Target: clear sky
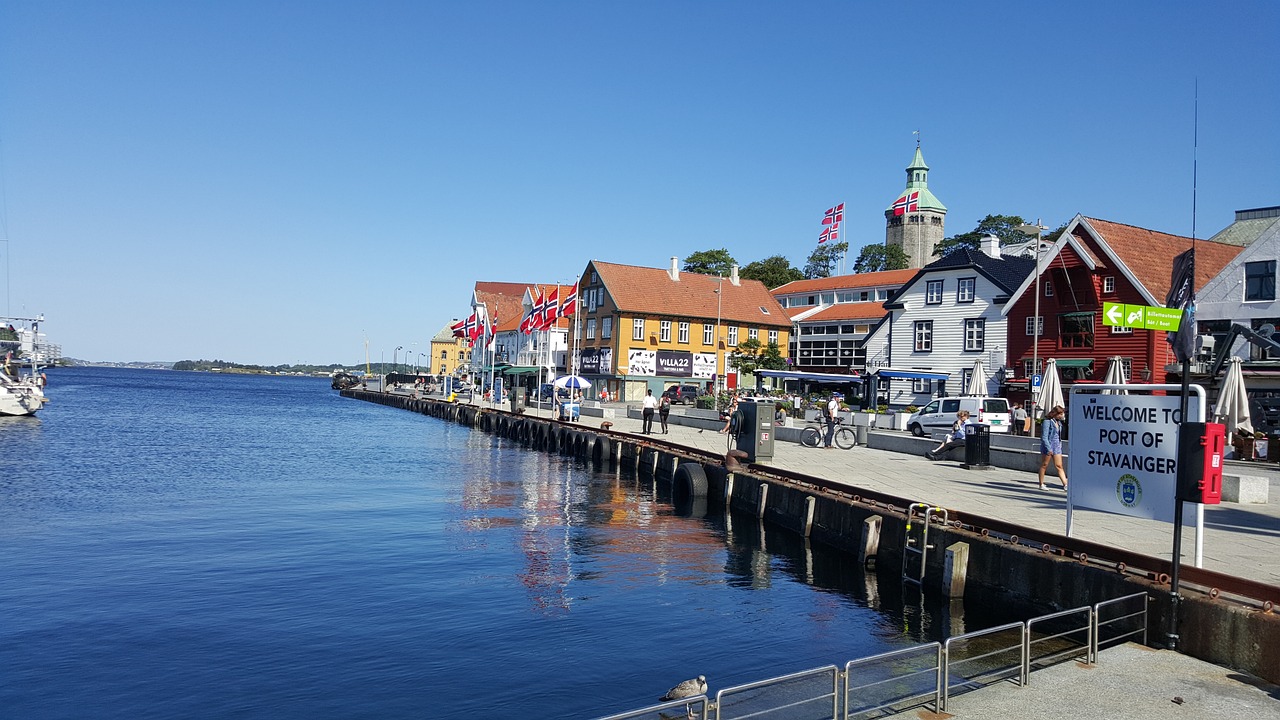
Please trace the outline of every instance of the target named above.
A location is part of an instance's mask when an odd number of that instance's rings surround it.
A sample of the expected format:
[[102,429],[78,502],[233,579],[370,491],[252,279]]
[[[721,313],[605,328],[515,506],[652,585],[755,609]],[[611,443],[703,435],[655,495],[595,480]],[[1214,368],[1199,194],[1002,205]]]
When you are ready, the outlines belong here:
[[[0,1],[0,251],[4,252],[7,313],[46,315],[44,329],[69,357],[109,361],[211,359],[260,364],[354,362],[389,360],[396,345],[425,353],[429,338],[452,318],[464,316],[474,281],[568,282],[592,259],[657,267],[696,251],[725,247],[743,264],[781,253],[801,268],[816,242],[824,209],[843,200],[851,259],[864,244],[884,242],[884,210],[903,188],[919,129],[933,193],[948,207],[947,235],[966,232],[987,214],[1018,214],[1054,227],[1078,213],[1186,236],[1192,234],[1193,157],[1198,157],[1197,237],[1206,238],[1229,223],[1238,209],[1280,204],[1280,66],[1275,50],[1280,2],[1200,2],[486,2]],[[1193,154],[1193,111],[1199,81],[1198,155]]]

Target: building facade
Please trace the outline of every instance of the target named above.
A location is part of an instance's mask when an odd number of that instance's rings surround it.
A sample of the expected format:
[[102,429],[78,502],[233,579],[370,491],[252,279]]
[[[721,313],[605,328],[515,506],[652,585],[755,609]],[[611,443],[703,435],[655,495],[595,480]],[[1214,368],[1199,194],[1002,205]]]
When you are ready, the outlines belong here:
[[454,335],[452,326],[458,322],[454,319],[432,337],[429,344],[430,350],[430,360],[428,366],[431,373],[439,377],[450,376],[456,376],[460,370],[469,367],[471,353],[468,340]]
[[945,217],[947,210],[928,189],[928,167],[925,163],[918,145],[912,163],[906,168],[907,180],[906,187],[885,211],[886,225],[886,245],[900,247],[908,260],[908,268],[920,268],[934,261],[934,252],[937,246],[945,237]]
[[593,394],[605,389],[614,397],[638,402],[650,390],[656,395],[672,385],[695,385],[704,390],[735,388],[739,380],[730,359],[749,340],[755,340],[763,349],[771,344],[784,354],[789,341],[790,319],[762,282],[739,278],[736,265],[728,278],[683,272],[674,256],[668,269],[590,261],[579,278],[580,316],[575,326],[578,372],[593,383]]

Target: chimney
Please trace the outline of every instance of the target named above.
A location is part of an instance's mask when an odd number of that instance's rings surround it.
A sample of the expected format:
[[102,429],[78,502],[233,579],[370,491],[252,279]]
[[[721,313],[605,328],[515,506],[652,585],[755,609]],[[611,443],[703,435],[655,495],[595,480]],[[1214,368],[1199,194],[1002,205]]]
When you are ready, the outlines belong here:
[[989,233],[982,238],[980,242],[980,247],[983,253],[991,257],[998,259],[1001,257],[1000,242],[999,238],[995,235]]
[[676,256],[672,256],[670,266],[668,273],[673,281],[679,281],[679,272],[678,259]]
[[740,286],[739,267],[736,263],[731,266],[730,277],[729,279],[731,284],[734,286]]

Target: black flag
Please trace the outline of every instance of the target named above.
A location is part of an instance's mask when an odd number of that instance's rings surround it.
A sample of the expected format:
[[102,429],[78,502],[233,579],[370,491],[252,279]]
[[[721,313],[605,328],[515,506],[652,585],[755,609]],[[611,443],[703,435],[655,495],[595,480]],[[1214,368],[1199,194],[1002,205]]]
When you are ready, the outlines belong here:
[[1195,323],[1194,292],[1195,254],[1194,247],[1176,256],[1173,261],[1171,277],[1171,286],[1165,302],[1166,308],[1183,310],[1183,315],[1177,332],[1168,334],[1166,338],[1179,362],[1186,363],[1193,356],[1196,331]]

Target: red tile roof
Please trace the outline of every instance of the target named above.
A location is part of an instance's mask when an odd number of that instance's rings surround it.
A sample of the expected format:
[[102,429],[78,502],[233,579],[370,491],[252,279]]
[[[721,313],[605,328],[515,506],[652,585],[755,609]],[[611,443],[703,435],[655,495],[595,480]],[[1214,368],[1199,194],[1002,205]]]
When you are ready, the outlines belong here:
[[[1163,303],[1169,291],[1173,257],[1191,247],[1191,238],[1172,235],[1124,224],[1091,218],[1084,218],[1158,302]],[[1245,248],[1239,246],[1205,240],[1196,240],[1196,288],[1201,288],[1216,275]]]
[[881,271],[868,273],[840,275],[822,278],[799,280],[777,287],[771,291],[774,296],[795,294],[805,292],[818,292],[831,290],[881,286],[902,286],[914,276],[919,269],[905,269]]
[[[737,287],[726,278],[680,271],[677,281],[671,278],[667,269],[616,264],[592,260],[592,264],[617,308],[627,313],[662,315],[714,320],[719,306],[719,316],[722,320],[766,326],[790,327],[790,319],[764,284],[756,280],[742,279]],[[718,301],[716,289],[723,287],[723,299]]]
[[828,321],[847,320],[867,320],[874,321],[883,318],[888,312],[881,303],[845,303],[833,305],[800,321],[801,323]]
[[[562,286],[553,284],[514,283],[502,282],[478,281],[475,285],[475,294],[477,301],[485,303],[491,318],[495,321],[495,332],[506,332],[518,329],[523,316],[523,300],[526,290],[532,288],[535,296],[539,290],[546,292],[558,287],[558,297],[562,302],[567,291],[572,286]],[[557,327],[563,329],[568,327],[570,320],[561,317],[557,322]]]

